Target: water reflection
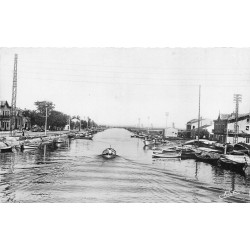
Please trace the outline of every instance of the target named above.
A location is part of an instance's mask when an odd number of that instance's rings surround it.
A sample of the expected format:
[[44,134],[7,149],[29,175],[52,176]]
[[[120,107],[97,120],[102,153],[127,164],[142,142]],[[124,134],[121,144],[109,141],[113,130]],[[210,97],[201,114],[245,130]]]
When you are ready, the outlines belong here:
[[[73,140],[65,140],[64,143],[43,146],[35,150],[0,154],[0,202],[7,202],[221,202],[220,195],[229,190],[243,194],[242,198],[237,197],[238,200],[228,199],[223,201],[233,202],[246,201],[246,196],[249,192],[249,186],[250,178],[212,165],[190,159],[185,160],[177,159],[152,159],[152,148],[143,146],[143,140],[136,138],[131,138],[128,131],[121,129],[109,129],[94,136],[93,141],[79,139]],[[111,144],[115,148],[119,157],[108,161],[100,157],[101,151]]]

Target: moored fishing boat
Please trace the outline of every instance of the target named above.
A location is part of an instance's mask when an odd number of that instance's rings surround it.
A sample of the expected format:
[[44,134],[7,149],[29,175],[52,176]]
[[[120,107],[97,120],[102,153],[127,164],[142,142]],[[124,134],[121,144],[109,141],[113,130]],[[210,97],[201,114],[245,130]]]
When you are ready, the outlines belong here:
[[196,155],[197,151],[195,147],[191,145],[187,145],[185,146],[178,146],[177,149],[180,149],[182,151],[181,158],[184,159],[196,159],[195,153]]
[[203,152],[199,153],[196,153],[195,155],[197,160],[199,161],[206,162],[212,164],[216,164],[218,161],[221,155],[221,154],[214,152]]
[[55,143],[56,143],[60,144],[66,142],[60,137],[56,139],[55,138]]
[[228,168],[232,170],[241,171],[245,171],[248,167],[249,169],[250,163],[250,157],[247,155],[246,154],[242,155],[228,155],[224,154],[222,155],[221,155],[218,161],[218,165],[224,167]]
[[181,151],[175,151],[173,152],[153,152],[152,157],[155,158],[180,158],[181,156]]
[[0,152],[3,153],[8,152],[12,152],[12,146],[11,146],[4,142],[0,142]]
[[102,157],[106,159],[112,159],[116,157],[116,151],[112,148],[111,147],[106,149],[102,152]]
[[83,139],[92,140],[93,139],[93,135],[89,134],[87,134],[83,137],[80,138]]
[[145,146],[154,145],[154,141],[150,139],[146,139],[143,141]]
[[221,155],[221,151],[219,150],[209,148],[200,147],[196,149],[195,157],[196,155],[196,160],[209,163],[212,164],[216,164],[219,159]]
[[40,146],[38,144],[32,143],[25,143],[21,145],[20,146],[21,150],[28,150],[26,149],[30,150],[33,150],[38,148]]

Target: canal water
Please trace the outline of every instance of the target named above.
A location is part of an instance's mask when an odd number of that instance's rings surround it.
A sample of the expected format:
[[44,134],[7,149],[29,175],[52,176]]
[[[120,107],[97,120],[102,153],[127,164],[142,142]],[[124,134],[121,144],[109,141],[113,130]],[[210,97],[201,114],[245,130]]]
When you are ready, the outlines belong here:
[[[16,151],[12,153],[0,153],[0,202],[86,202],[90,203],[99,202],[131,202],[136,203],[147,202],[250,202],[250,177],[214,166],[193,160],[163,159],[153,159],[151,150],[144,147],[142,139],[131,138],[128,130],[115,128],[106,130],[95,135],[92,141],[82,139],[68,140],[57,147],[46,146],[36,150]],[[111,160],[105,160],[100,155],[102,151],[111,145],[117,151],[118,157]]]

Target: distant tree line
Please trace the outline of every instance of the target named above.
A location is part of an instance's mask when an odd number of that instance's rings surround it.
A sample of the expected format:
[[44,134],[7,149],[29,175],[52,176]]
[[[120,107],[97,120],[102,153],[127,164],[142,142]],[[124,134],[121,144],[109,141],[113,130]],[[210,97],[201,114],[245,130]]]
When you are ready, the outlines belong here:
[[[34,103],[37,109],[33,110],[26,109],[23,111],[23,115],[30,118],[31,124],[32,127],[37,126],[44,129],[45,123],[46,111],[46,107],[47,109],[47,129],[52,130],[63,130],[68,123],[69,121],[69,115],[67,115],[59,111],[55,110],[55,105],[53,102],[43,101],[37,101]],[[83,129],[89,127],[97,126],[95,122],[93,121],[88,117],[89,118],[85,121],[86,120],[81,120],[81,128]],[[79,128],[80,120],[79,121],[79,116],[73,116],[71,121],[70,124],[70,128],[73,129]],[[76,122],[73,121],[76,120]]]

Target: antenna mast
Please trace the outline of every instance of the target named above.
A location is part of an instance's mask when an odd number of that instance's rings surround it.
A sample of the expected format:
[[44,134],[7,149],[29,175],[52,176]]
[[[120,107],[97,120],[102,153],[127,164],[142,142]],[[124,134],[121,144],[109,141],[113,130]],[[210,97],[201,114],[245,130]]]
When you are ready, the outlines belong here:
[[19,55],[15,54],[14,61],[14,66],[13,79],[12,94],[11,111],[10,128],[11,135],[13,135],[13,131],[16,127],[16,104],[17,86],[17,66],[18,56]]

